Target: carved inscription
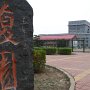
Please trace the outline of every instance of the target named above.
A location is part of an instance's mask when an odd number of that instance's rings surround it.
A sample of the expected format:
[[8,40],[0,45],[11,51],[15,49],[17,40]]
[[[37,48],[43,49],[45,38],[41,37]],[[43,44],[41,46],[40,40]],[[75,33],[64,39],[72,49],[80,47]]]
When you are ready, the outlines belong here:
[[12,28],[14,24],[14,20],[13,13],[9,8],[8,4],[6,3],[1,7],[0,12],[0,28],[1,26],[0,36],[1,34],[4,39],[0,41],[0,45],[1,44],[5,42],[9,42],[8,41],[15,45],[19,44],[12,38],[13,35]]
[[[1,90],[16,90],[17,85],[16,70],[16,61],[15,56],[13,51],[9,52],[11,51],[1,51],[0,54],[0,84]],[[2,7],[0,9],[0,37],[2,37],[2,39],[0,39],[0,44],[3,44],[7,42],[11,42],[13,45],[17,45],[18,44],[13,38],[13,33],[12,28],[14,24],[14,18],[13,13],[10,9],[8,4],[6,3],[4,3]]]
[[16,74],[16,62],[15,57],[13,52],[8,52],[4,51],[0,53],[0,81],[2,89],[3,90],[9,90],[7,89],[12,90],[12,88],[15,89],[17,85]]

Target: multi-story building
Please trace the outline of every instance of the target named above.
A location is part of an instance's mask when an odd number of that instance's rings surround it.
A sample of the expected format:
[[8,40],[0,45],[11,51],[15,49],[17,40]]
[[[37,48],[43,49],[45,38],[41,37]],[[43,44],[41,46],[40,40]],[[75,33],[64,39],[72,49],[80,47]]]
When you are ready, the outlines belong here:
[[[84,20],[79,20],[77,21],[69,21],[68,27],[69,33],[69,34],[73,34],[77,36],[78,40],[83,40],[86,42],[84,43],[86,48],[90,48],[90,23],[88,21]],[[82,41],[78,41],[78,47],[81,48],[83,47],[83,42]]]

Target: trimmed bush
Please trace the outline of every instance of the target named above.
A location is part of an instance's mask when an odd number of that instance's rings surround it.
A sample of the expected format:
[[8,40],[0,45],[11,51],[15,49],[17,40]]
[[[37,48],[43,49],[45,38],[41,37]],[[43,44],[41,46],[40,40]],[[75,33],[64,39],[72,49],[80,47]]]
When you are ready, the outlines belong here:
[[52,47],[48,47],[47,49],[46,47],[46,54],[49,55],[55,55],[57,50],[57,49]]
[[45,50],[46,52],[46,48],[42,47],[34,47],[34,50]]
[[72,51],[72,49],[70,48],[58,48],[58,52],[57,50],[58,54],[65,55],[71,55]]
[[36,47],[33,49],[38,50],[42,50],[46,51],[46,54],[49,55],[61,54],[62,55],[71,55],[72,51],[72,50],[73,49],[69,48],[64,47],[66,48],[61,48],[49,47],[44,48],[46,47]]
[[57,48],[51,47],[34,47],[35,50],[45,50],[47,55],[52,55],[56,54]]
[[46,60],[46,54],[45,50],[34,50],[33,54],[34,56],[33,57],[34,59],[33,64],[34,68],[34,72],[37,73],[44,72]]

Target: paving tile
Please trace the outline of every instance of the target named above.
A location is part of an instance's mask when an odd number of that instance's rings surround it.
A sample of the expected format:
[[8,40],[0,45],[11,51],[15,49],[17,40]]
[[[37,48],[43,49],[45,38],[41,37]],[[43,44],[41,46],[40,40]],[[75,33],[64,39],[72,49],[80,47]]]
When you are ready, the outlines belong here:
[[46,60],[47,60],[47,64],[50,65],[51,65],[58,68],[63,68],[64,69],[73,76],[76,77],[81,75],[81,76],[76,83],[76,90],[90,90],[90,53],[76,53],[73,55],[47,55]]

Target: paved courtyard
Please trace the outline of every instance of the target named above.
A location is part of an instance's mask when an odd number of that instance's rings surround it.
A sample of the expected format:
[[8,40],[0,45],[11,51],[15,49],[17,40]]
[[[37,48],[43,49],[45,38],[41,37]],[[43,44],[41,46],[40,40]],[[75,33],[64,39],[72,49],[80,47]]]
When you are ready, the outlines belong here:
[[75,78],[76,86],[76,90],[90,90],[90,53],[75,53],[72,55],[48,55],[46,56],[46,60],[48,65],[54,66],[58,68],[61,68],[65,70],[69,73]]

